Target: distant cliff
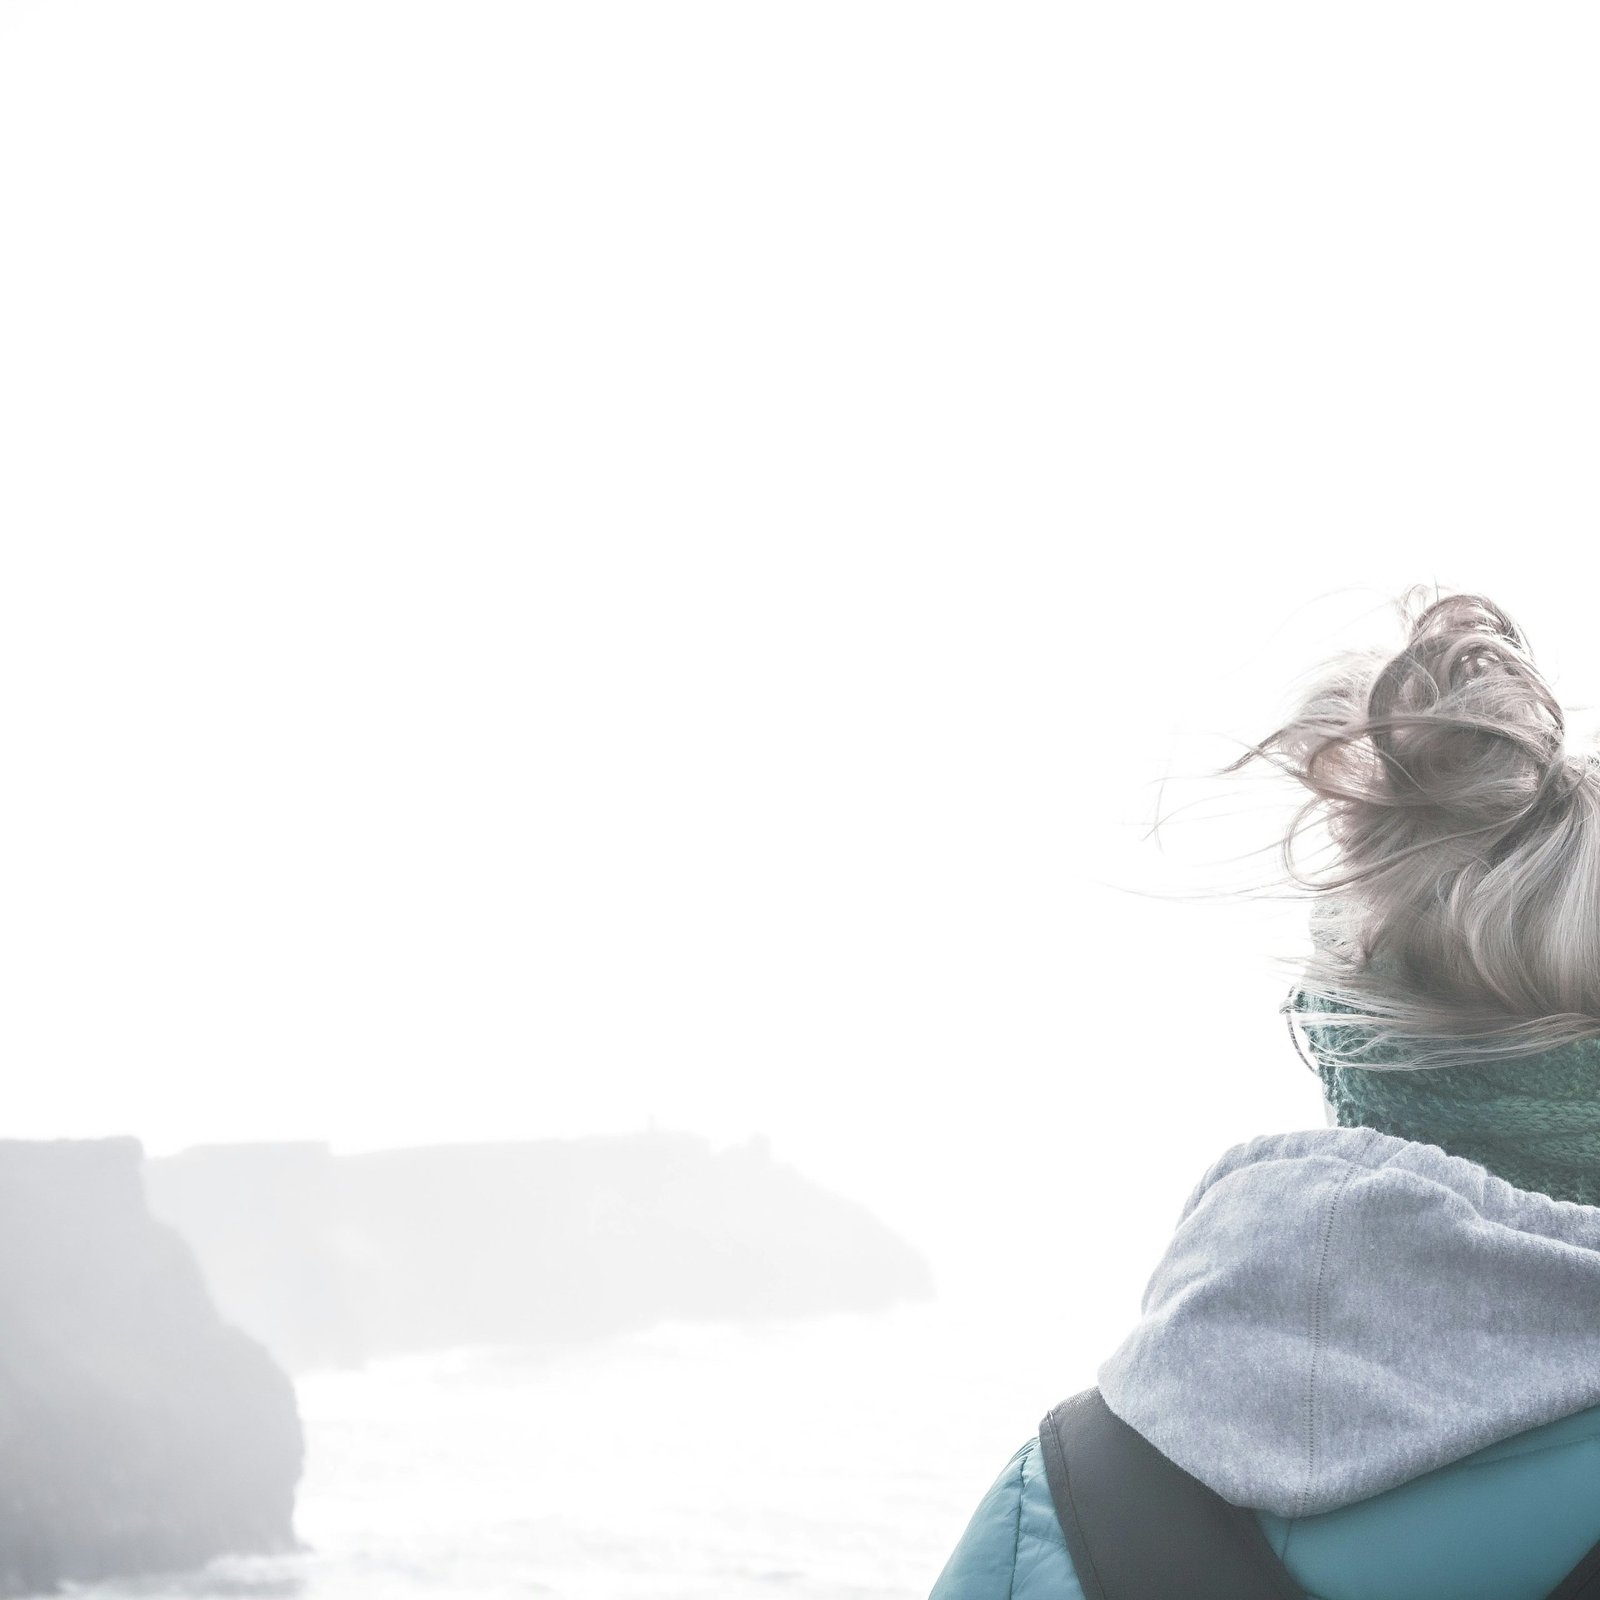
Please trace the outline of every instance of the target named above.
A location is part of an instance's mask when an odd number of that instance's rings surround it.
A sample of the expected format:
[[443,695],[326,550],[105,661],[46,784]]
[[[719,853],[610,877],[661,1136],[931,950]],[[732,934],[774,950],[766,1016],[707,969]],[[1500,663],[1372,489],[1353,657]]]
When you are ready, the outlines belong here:
[[293,1505],[303,1441],[291,1384],[260,1344],[220,1320],[189,1247],[147,1210],[141,1184],[141,1148],[133,1139],[46,1142],[0,1141],[0,1595],[37,1594],[62,1583],[198,1566],[225,1553],[265,1553],[294,1548]]
[[295,1368],[355,1362],[364,1356],[472,1343],[545,1343],[625,1331],[667,1318],[742,1319],[871,1308],[932,1293],[924,1260],[866,1210],[773,1160],[760,1143],[725,1152],[687,1134],[650,1133],[624,1137],[440,1146],[343,1156],[306,1144],[208,1146],[146,1164],[151,1205],[191,1240],[224,1312]]

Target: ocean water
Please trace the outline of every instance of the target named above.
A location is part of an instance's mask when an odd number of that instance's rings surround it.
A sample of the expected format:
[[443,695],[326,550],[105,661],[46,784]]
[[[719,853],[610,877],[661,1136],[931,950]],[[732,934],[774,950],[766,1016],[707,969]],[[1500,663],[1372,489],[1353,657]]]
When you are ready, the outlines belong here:
[[566,1600],[771,1600],[912,1600],[925,1595],[981,1495],[1048,1405],[1094,1378],[1046,1344],[1024,1354],[1005,1316],[961,1325],[938,1305],[755,1326],[670,1325],[604,1344],[537,1355],[484,1348],[378,1363],[360,1372],[311,1374],[298,1384],[309,1452],[296,1521],[307,1551],[291,1557],[219,1563],[202,1573],[77,1588],[97,1600],[201,1600],[212,1597],[390,1600],[551,1596]]

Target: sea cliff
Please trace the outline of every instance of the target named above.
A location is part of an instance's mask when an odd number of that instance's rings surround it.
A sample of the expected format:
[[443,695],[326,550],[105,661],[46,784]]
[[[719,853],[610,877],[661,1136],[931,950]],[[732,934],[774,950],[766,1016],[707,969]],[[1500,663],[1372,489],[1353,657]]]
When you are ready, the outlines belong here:
[[220,1554],[277,1552],[294,1547],[293,1506],[304,1448],[292,1385],[258,1342],[220,1319],[192,1253],[176,1231],[154,1219],[144,1200],[139,1142],[123,1139],[48,1142],[0,1141],[0,1596],[46,1593],[63,1583],[199,1566]]

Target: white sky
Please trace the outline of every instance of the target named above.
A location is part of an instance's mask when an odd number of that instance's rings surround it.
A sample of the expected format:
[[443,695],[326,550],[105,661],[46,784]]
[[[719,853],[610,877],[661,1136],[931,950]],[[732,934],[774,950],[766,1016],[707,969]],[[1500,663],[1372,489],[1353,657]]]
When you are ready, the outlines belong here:
[[[1297,674],[1416,581],[1483,587],[1524,622],[1564,693],[1593,698],[1600,238],[1594,12],[1573,7],[806,4],[5,3],[0,0],[0,662],[4,749],[0,1017],[9,1134],[138,1133],[157,1151],[208,1138],[318,1136],[346,1147],[673,1125],[731,1140],[764,1130],[783,1156],[869,1200],[936,1250],[1048,1238],[1055,1215],[1136,1190],[1156,1232],[1209,1162],[1236,1138],[1321,1119],[1281,1030],[1270,950],[1295,947],[1299,914],[1167,906],[1100,885],[1174,886],[1139,835],[1162,767],[1232,754],[1181,744],[1177,730],[1263,734]],[[1199,855],[1271,839],[1198,837]]]

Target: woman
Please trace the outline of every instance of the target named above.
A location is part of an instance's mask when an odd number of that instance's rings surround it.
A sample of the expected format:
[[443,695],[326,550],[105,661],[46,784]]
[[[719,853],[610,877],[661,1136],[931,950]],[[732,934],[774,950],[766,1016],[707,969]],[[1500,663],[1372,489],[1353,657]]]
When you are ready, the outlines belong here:
[[[1211,1570],[1235,1557],[1250,1567],[1250,1592],[1331,1600],[1525,1600],[1599,1594],[1600,1422],[1600,758],[1565,748],[1563,715],[1514,622],[1483,596],[1404,597],[1408,639],[1397,653],[1346,654],[1327,666],[1288,723],[1227,769],[1261,758],[1288,770],[1309,792],[1283,851],[1292,878],[1316,894],[1314,952],[1285,1008],[1312,1052],[1333,1126],[1255,1137],[1225,1152],[1200,1180],[1150,1281],[1139,1321],[1099,1368],[1097,1389],[1051,1417],[1000,1473],[934,1587],[932,1600],[1158,1599],[1151,1562],[1191,1574],[1162,1587],[1173,1596],[1244,1591]],[[1314,877],[1295,866],[1295,838],[1322,822],[1336,865]],[[1187,1496],[1211,1533],[1168,1513],[1162,1495]]]

